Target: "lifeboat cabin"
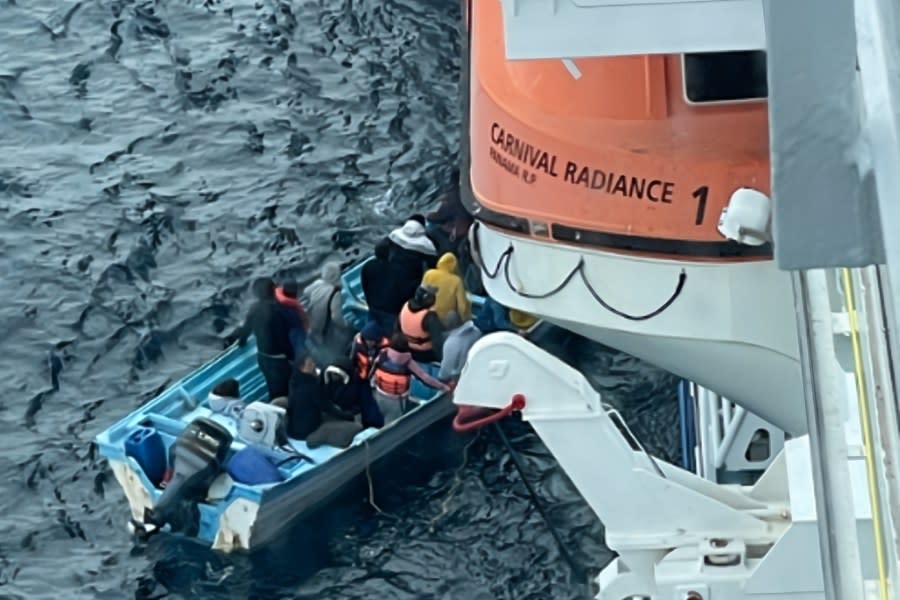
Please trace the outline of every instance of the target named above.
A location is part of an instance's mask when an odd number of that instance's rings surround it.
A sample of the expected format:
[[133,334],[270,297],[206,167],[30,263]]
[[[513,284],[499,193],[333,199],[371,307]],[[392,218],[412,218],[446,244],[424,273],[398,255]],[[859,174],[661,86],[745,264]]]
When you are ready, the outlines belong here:
[[478,222],[469,235],[487,293],[506,305],[537,314],[551,322],[641,358],[717,392],[792,434],[806,431],[790,275],[775,268],[771,242],[770,176],[765,52],[760,50],[719,52],[508,60],[504,43],[504,14],[501,0],[477,0],[464,8],[469,43],[464,46],[467,145],[463,153],[463,200]]

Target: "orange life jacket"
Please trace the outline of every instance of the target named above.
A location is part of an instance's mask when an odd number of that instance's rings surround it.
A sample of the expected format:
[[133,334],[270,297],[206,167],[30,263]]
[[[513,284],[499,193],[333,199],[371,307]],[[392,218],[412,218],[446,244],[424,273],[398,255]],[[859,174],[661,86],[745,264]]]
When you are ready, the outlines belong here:
[[401,365],[390,360],[384,351],[379,356],[375,364],[374,376],[376,388],[382,392],[389,395],[399,396],[407,394],[410,388],[411,380],[411,372],[406,365]]
[[412,312],[407,302],[400,311],[399,318],[399,329],[405,335],[412,350],[427,351],[432,349],[432,341],[424,326],[425,317],[429,314],[430,309],[423,309],[417,312]]
[[368,379],[370,372],[371,365],[382,349],[387,347],[390,344],[388,338],[382,337],[375,348],[369,347],[358,332],[354,339],[354,353],[356,361],[357,373],[362,380]]

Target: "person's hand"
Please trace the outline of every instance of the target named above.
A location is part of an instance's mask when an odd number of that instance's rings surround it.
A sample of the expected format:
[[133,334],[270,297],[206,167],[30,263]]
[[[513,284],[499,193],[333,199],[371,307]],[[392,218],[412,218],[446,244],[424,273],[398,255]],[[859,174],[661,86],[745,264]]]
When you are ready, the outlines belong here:
[[232,334],[224,338],[223,343],[224,348],[229,348],[235,345],[239,347],[243,347],[246,343],[247,339],[242,339],[236,335]]

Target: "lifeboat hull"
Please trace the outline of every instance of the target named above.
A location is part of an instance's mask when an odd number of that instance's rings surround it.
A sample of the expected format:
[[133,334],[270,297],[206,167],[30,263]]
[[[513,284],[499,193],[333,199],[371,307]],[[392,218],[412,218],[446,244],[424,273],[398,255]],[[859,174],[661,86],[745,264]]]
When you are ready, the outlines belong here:
[[773,261],[747,261],[732,263],[668,260],[545,242],[479,224],[471,235],[487,293],[501,303],[528,312],[584,336],[633,355],[719,393],[793,435],[807,430],[790,274],[778,270]]

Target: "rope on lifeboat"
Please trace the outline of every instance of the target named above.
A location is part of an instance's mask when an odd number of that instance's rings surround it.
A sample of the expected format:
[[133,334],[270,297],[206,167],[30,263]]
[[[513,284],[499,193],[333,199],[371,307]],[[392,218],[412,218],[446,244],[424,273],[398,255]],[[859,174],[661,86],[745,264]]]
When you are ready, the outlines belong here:
[[588,279],[585,270],[585,262],[583,256],[579,256],[578,262],[563,280],[555,287],[545,293],[531,293],[520,290],[512,283],[509,271],[510,262],[515,249],[512,243],[502,252],[492,270],[488,269],[483,260],[477,229],[481,224],[476,221],[473,225],[470,240],[473,258],[485,275],[492,280],[498,277],[502,269],[504,278],[507,285],[513,292],[523,298],[539,300],[549,298],[563,290],[575,276],[579,275],[584,285],[593,298],[603,307],[610,312],[625,319],[633,321],[641,321],[650,319],[660,314],[669,308],[680,295],[685,285],[687,277],[685,270],[681,270],[676,287],[671,296],[662,304],[651,312],[641,315],[632,315],[615,308],[606,302],[595,289]]
[[454,430],[458,433],[464,433],[479,429],[485,425],[493,423],[513,413],[523,410],[526,403],[524,395],[520,394],[515,394],[508,405],[496,411],[468,405],[460,405],[452,424]]

